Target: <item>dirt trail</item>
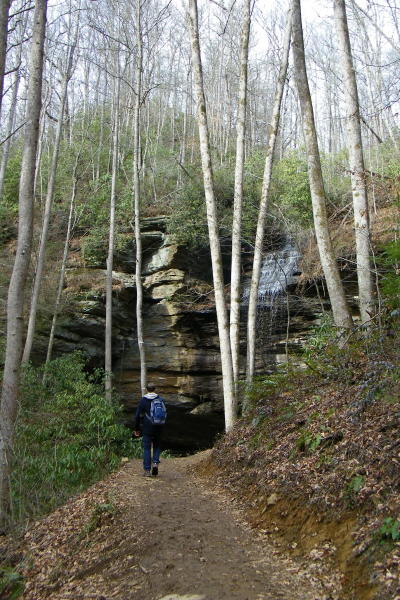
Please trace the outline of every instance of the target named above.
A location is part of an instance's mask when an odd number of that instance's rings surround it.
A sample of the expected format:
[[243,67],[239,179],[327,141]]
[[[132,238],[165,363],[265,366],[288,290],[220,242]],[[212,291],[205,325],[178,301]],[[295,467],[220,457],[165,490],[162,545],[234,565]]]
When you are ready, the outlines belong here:
[[[131,461],[118,472],[34,526],[26,538],[27,550],[34,564],[27,574],[28,586],[24,596],[26,600],[54,599],[143,600],[180,599],[195,600],[328,600],[329,596],[288,558],[282,557],[265,536],[250,529],[222,491],[211,489],[206,480],[197,476],[194,468],[206,453],[202,453],[196,456],[162,461],[159,478],[143,478],[140,461]],[[105,502],[117,507],[115,514],[107,515]],[[103,507],[104,515],[99,508],[93,513],[93,506]],[[92,516],[88,522],[90,507]]]

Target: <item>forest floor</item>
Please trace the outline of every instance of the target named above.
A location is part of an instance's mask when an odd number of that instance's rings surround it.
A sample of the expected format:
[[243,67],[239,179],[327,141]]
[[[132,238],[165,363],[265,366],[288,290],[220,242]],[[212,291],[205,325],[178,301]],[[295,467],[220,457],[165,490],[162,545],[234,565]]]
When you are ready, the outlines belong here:
[[13,551],[20,573],[21,565],[25,583],[24,600],[78,600],[82,599],[183,600],[325,600],[338,598],[339,576],[336,572],[324,573],[318,561],[293,559],[271,539],[268,533],[251,527],[246,520],[244,511],[208,471],[210,451],[188,457],[167,459],[162,462],[159,477],[143,478],[140,460],[129,461],[119,470],[30,527]]
[[312,371],[282,381],[281,385],[265,379],[259,383],[259,397],[248,417],[239,420],[233,430],[219,439],[212,452],[211,462],[205,468],[207,478],[211,477],[245,507],[248,521],[257,529],[268,533],[293,557],[298,556],[319,563],[321,571],[338,570],[341,574],[331,597],[343,600],[400,600],[400,388],[398,358],[384,349],[382,354],[368,356],[361,350],[347,353],[341,350],[347,370],[341,366],[337,371],[334,357],[328,354],[325,361],[333,366],[329,378]]

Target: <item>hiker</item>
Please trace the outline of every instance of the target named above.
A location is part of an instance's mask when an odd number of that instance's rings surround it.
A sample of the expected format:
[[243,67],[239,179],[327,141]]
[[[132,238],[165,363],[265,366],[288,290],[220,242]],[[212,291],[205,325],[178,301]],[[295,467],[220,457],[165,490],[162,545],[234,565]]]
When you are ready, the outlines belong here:
[[143,447],[144,453],[143,458],[144,476],[158,476],[158,469],[160,453],[160,445],[161,437],[166,419],[166,409],[164,401],[155,391],[156,387],[153,383],[147,383],[147,393],[141,399],[136,411],[134,436],[139,437],[142,432],[143,440]]

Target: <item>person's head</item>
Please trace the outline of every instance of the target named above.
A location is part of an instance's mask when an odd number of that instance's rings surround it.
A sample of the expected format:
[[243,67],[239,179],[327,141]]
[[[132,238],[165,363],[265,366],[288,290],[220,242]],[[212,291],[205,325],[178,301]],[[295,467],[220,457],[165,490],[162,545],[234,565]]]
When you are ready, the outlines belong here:
[[148,383],[146,387],[148,392],[154,392],[156,388],[156,386],[152,383]]

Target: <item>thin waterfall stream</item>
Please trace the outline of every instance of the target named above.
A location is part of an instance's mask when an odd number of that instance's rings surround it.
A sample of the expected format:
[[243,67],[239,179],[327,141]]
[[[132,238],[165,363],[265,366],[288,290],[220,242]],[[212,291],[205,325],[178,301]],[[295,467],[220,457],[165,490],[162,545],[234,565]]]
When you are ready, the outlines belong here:
[[[298,266],[300,255],[298,250],[292,241],[288,240],[282,249],[266,253],[262,265],[258,290],[256,339],[256,352],[258,366],[264,369],[273,367],[277,361],[277,355],[283,352],[276,348],[277,338],[282,339],[282,334],[286,334],[289,316],[288,311],[289,304],[287,296],[289,287],[296,283],[296,276],[298,272]],[[249,286],[245,286],[243,294],[243,303],[247,306],[249,297]]]

